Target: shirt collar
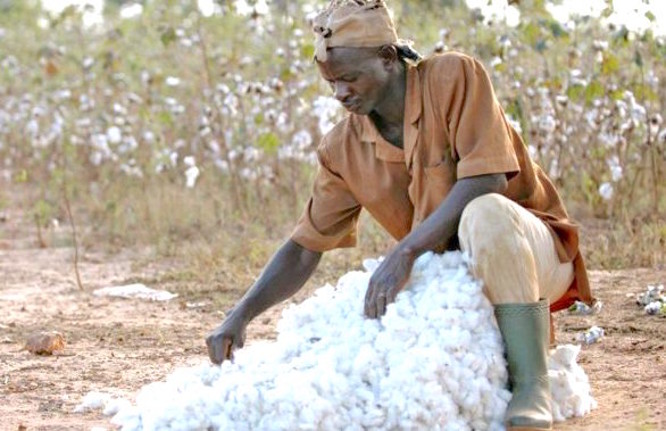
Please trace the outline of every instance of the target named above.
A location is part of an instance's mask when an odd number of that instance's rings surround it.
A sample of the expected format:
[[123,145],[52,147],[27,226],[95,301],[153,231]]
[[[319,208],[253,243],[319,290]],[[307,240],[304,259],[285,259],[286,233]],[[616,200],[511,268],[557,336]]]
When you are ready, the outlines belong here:
[[364,115],[365,116],[358,116],[362,128],[361,135],[361,141],[375,144],[375,157],[388,162],[405,162],[404,153],[403,149],[397,147],[385,140],[381,134],[377,130],[374,124],[369,117]]

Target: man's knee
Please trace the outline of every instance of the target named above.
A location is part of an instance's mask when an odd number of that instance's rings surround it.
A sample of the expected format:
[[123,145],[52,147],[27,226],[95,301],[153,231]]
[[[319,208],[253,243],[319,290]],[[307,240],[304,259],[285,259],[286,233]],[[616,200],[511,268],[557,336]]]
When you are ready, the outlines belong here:
[[[509,199],[497,193],[481,195],[467,204],[461,216],[458,232],[462,249],[467,251],[471,248],[477,248],[486,244],[496,244],[503,239],[515,235],[518,228],[515,217],[515,212]],[[477,247],[471,247],[473,243]]]
[[524,233],[520,213],[515,204],[505,197],[498,194],[487,194],[475,199],[468,204],[462,214],[459,229],[460,248],[471,256],[471,269],[473,274],[484,282],[484,291],[493,304],[504,303],[522,303],[533,302],[538,299],[538,287],[533,254],[529,242]]

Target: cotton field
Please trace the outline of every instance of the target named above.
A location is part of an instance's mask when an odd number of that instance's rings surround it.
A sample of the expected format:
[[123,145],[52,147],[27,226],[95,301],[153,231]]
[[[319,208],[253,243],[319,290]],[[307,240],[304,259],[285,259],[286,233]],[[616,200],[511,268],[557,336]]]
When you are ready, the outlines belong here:
[[[155,3],[129,13],[119,9],[117,22],[107,23],[106,31],[91,31],[74,9],[65,11],[44,28],[36,25],[19,30],[1,27],[6,50],[0,57],[0,167],[5,181],[51,181],[65,169],[83,193],[91,193],[98,199],[108,199],[108,178],[118,175],[130,183],[152,182],[155,178],[190,189],[202,180],[237,187],[278,188],[301,178],[294,172],[316,164],[315,145],[343,114],[312,64],[312,38],[307,23],[318,4],[308,1],[290,2],[288,19],[268,3],[236,2],[228,8],[191,9],[185,0],[168,7]],[[523,10],[518,26],[457,9],[445,13],[457,19],[437,21],[435,16],[400,15],[402,7],[395,5],[402,31],[424,55],[457,49],[479,57],[489,70],[508,119],[524,137],[533,158],[577,200],[583,200],[598,214],[616,214],[641,183],[647,190],[646,202],[639,205],[642,211],[657,210],[666,134],[663,120],[664,64],[656,60],[666,53],[664,34],[618,26],[615,14],[610,22],[590,20],[584,13],[567,17],[567,22],[549,21],[547,27]],[[63,28],[86,31],[87,43],[81,48]],[[21,41],[27,31],[36,42],[33,55],[27,55]],[[144,20],[155,21],[146,38],[141,35]],[[237,205],[247,204],[248,192],[235,197]]]

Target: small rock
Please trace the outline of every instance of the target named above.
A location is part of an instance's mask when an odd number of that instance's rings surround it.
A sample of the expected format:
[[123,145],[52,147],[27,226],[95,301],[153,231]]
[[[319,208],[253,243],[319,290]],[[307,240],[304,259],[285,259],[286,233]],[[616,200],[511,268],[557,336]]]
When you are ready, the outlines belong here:
[[28,337],[24,349],[36,355],[51,355],[56,351],[64,350],[65,346],[65,340],[63,335],[58,332],[52,331],[50,332],[40,332],[34,333]]

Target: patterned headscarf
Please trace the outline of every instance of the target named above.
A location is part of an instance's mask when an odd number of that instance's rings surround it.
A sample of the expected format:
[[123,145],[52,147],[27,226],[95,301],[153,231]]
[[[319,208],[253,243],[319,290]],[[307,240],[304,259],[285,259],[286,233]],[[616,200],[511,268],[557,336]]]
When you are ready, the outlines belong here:
[[313,30],[315,34],[315,59],[324,63],[327,59],[326,49],[333,47],[378,47],[384,45],[406,43],[399,40],[395,28],[390,12],[383,0],[332,0],[328,7],[319,13],[313,20]]

